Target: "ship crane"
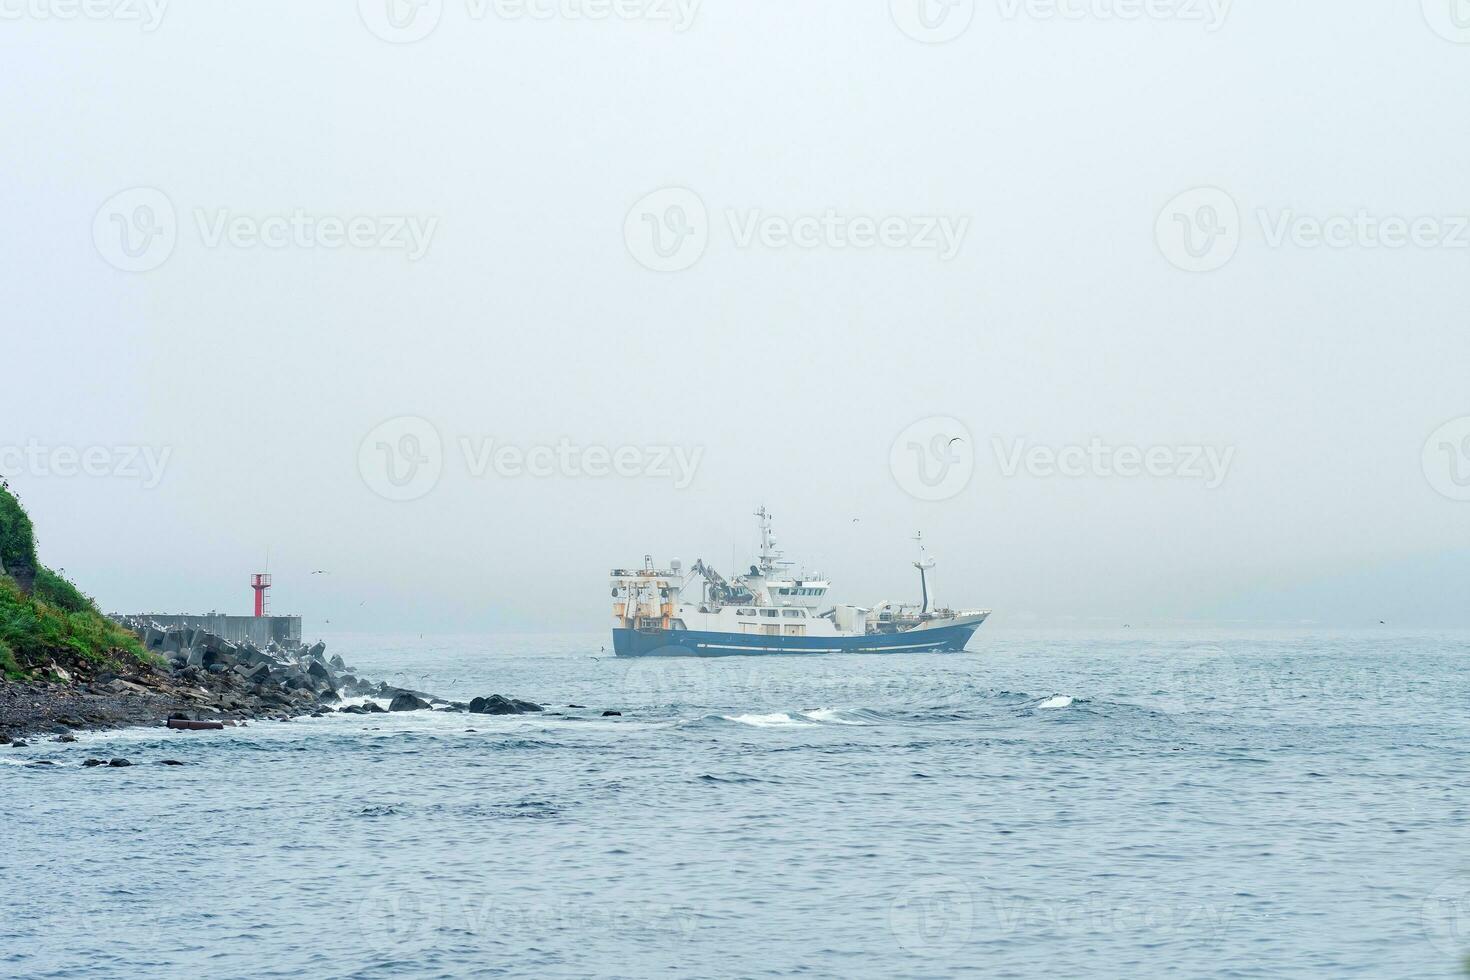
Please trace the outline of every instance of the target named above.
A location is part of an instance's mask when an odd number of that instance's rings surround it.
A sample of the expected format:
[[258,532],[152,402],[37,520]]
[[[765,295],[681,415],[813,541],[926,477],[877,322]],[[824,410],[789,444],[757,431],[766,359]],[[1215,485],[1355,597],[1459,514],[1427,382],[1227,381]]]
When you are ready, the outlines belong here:
[[746,589],[733,585],[716,570],[699,558],[691,568],[691,576],[698,575],[705,579],[706,601],[725,603],[736,603],[750,600],[750,593]]

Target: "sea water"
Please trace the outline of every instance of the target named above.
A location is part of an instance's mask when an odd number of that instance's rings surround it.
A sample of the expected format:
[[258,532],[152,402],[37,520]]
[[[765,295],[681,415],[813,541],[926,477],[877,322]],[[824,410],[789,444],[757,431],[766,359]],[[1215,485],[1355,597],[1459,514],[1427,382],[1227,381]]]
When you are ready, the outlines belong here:
[[[0,751],[0,975],[26,977],[618,976],[867,977],[1452,977],[1470,951],[1469,635],[1443,632],[1183,629],[1012,630],[986,625],[966,654],[615,660],[607,636],[333,637],[328,644],[366,675],[459,701],[496,692],[546,703],[547,713],[509,718],[428,712],[325,717],[196,734],[134,729]],[[85,757],[128,757],[131,768],[81,768]]]

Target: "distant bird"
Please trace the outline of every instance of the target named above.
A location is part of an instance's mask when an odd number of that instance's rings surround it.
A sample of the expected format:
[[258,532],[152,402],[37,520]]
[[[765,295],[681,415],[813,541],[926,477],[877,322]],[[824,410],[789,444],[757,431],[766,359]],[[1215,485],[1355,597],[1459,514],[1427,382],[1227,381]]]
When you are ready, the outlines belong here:
[[317,570],[310,573],[313,575],[330,574],[330,572],[323,570]]

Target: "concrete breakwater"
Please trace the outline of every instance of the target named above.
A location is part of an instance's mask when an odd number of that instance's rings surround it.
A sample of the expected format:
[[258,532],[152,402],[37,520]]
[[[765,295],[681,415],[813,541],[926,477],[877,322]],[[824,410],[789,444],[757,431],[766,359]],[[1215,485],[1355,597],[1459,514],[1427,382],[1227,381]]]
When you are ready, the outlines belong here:
[[143,613],[112,617],[124,624],[147,624],[159,629],[175,627],[183,629],[203,629],[233,643],[239,644],[248,642],[264,647],[274,642],[286,648],[298,647],[302,641],[302,618],[298,616],[242,616],[213,613],[200,615]]

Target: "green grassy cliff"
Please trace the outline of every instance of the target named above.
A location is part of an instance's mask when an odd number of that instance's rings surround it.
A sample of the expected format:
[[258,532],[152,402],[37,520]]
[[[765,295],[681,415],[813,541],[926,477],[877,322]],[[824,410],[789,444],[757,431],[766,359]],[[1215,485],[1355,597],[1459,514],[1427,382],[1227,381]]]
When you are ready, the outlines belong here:
[[0,606],[0,676],[12,680],[45,674],[53,664],[62,666],[121,667],[151,660],[136,636],[100,614],[94,602],[68,580],[38,563],[32,523],[18,499],[5,482],[0,480]]

